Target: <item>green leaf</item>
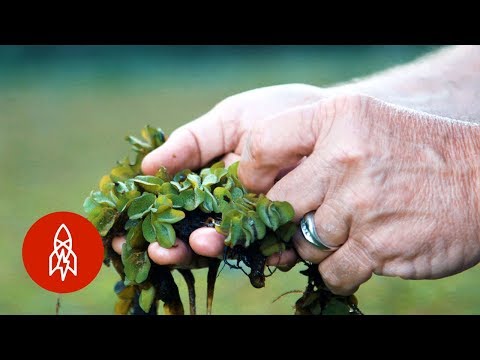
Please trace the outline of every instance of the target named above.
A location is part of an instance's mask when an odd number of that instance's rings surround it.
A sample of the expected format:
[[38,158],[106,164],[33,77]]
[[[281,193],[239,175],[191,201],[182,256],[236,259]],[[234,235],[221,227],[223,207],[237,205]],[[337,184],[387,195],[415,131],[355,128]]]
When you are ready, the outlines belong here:
[[136,285],[136,282],[134,281],[129,280],[126,276],[124,280],[124,285],[127,286]]
[[109,206],[115,208],[116,206],[116,204],[114,200],[111,195],[107,195],[103,193],[100,191],[96,191],[91,194],[92,199],[99,204],[101,204]]
[[153,193],[159,193],[161,190],[161,186],[164,182],[163,180],[154,176],[146,175],[139,175],[134,178],[133,181],[146,191]]
[[145,243],[144,234],[143,236],[142,229],[142,225],[140,222],[135,226],[131,228],[130,228],[127,234],[126,241],[132,248],[143,248]]
[[176,182],[180,183],[185,181],[187,179],[188,173],[189,175],[192,171],[188,169],[184,169],[186,170],[183,170],[174,175],[173,181]]
[[209,186],[213,184],[217,183],[218,179],[215,174],[210,174],[206,175],[202,182],[202,185],[205,186]]
[[99,189],[104,193],[109,193],[115,186],[115,185],[109,175],[104,175],[101,179],[99,183]]
[[223,234],[224,235],[228,235],[230,228],[231,222],[234,216],[236,216],[241,213],[236,209],[231,209],[222,213],[222,217],[221,222],[219,228],[219,232]]
[[175,231],[172,225],[167,223],[163,223],[154,221],[155,222],[153,222],[156,233],[156,237],[158,242],[162,247],[166,248],[170,248],[174,245],[176,237]]
[[131,144],[134,151],[147,153],[151,151],[152,150],[152,146],[150,144],[143,141],[133,136],[127,136],[125,139]]
[[225,240],[225,244],[232,247],[236,245],[244,245],[246,238],[245,231],[243,227],[243,222],[244,214],[236,209],[231,209],[223,214],[222,219],[220,226],[217,230],[221,233],[228,236]]
[[127,278],[128,279],[138,284],[141,283],[147,279],[151,265],[146,251],[142,251],[134,249],[126,243],[122,247],[122,254],[121,256],[124,267],[124,271]]
[[236,187],[234,182],[231,177],[227,177],[225,182],[219,182],[219,184],[229,191]]
[[220,182],[228,173],[228,169],[222,168],[216,168],[212,170],[212,172],[217,178],[217,182]]
[[263,195],[260,195],[256,207],[256,211],[258,215],[262,221],[267,227],[271,228],[273,227],[268,213],[268,208],[271,202],[270,200]]
[[148,212],[149,212],[154,203],[156,199],[156,195],[149,193],[144,193],[139,197],[133,200],[128,209],[128,215],[130,219],[137,219],[142,217]]
[[291,204],[287,202],[283,201],[274,201],[272,205],[275,209],[277,213],[279,216],[280,225],[286,224],[287,223],[293,219],[295,215],[295,212]]
[[246,248],[247,247],[256,240],[255,233],[255,231],[252,225],[252,221],[245,216],[243,216],[242,219],[242,223],[243,235],[245,239],[243,244]]
[[133,179],[128,179],[124,181],[117,181],[115,189],[117,193],[125,193],[129,192],[133,190],[138,190],[138,188]]
[[242,190],[242,189],[235,187],[231,192],[232,197],[234,200],[239,199],[241,199],[243,197],[244,193]]
[[291,222],[289,222],[279,227],[275,232],[277,236],[278,237],[284,242],[289,242],[297,231],[298,227],[295,223]]
[[223,187],[216,187],[214,190],[213,194],[216,200],[217,200],[218,206],[219,211],[223,212],[230,202],[231,202],[232,198],[230,191],[226,189]]
[[123,212],[131,203],[135,198],[139,197],[141,193],[138,190],[134,189],[119,195],[119,197],[117,201],[117,209],[119,212]]
[[267,257],[275,253],[282,252],[286,250],[286,248],[285,243],[278,239],[272,234],[270,233],[262,241],[259,249],[263,255]]
[[212,173],[211,168],[204,168],[200,171],[200,175],[203,180],[206,176],[207,176]]
[[267,209],[267,212],[268,216],[271,226],[272,229],[275,230],[280,226],[280,216],[276,208],[273,203],[270,203]]
[[168,209],[160,213],[158,211],[154,216],[154,221],[160,221],[160,222],[172,224],[180,221],[185,218],[185,213],[182,211],[174,209]]
[[134,178],[133,177],[133,181],[141,184],[148,184],[157,185],[161,185],[165,182],[163,180],[157,177],[150,175],[139,175]]
[[225,168],[225,162],[223,161],[219,161],[215,163],[209,168],[212,170],[219,168]]
[[158,219],[158,214],[151,213],[143,220],[142,227],[143,235],[147,241],[151,243],[157,241],[162,247],[169,248],[173,246],[175,242],[176,236],[175,231],[172,225],[165,223]]
[[294,216],[294,211],[292,206],[287,202],[283,202],[277,201],[273,202],[268,199],[265,195],[260,195],[257,202],[256,207],[256,211],[260,218],[265,224],[268,227],[274,230],[277,230],[279,226],[284,224],[292,220]]
[[184,191],[191,188],[192,186],[192,184],[187,180],[186,180],[182,182],[173,181],[169,182],[180,192]]
[[203,202],[201,205],[201,209],[209,213],[212,212],[219,212],[218,207],[217,201],[211,192],[207,189],[204,190],[205,194],[205,197]]
[[350,307],[345,303],[335,298],[330,299],[327,303],[322,311],[322,315],[349,315],[350,313]]
[[165,141],[165,136],[161,128],[154,128],[148,125],[141,131],[141,133],[143,138],[149,142],[152,146],[154,148],[156,148],[162,145]]
[[243,201],[248,204],[252,206],[256,206],[256,205],[258,201],[259,200],[258,195],[251,193],[246,193],[243,198]]
[[124,229],[127,230],[128,230],[134,227],[142,221],[141,219],[133,219],[135,220],[128,219],[125,224]]
[[201,184],[201,177],[198,175],[194,173],[191,173],[187,175],[187,178],[188,180],[193,186],[195,188],[199,187]]
[[233,177],[238,177],[238,171],[239,161],[232,163],[228,168],[228,174]]
[[141,164],[146,154],[147,153],[141,152],[137,152],[136,154],[135,161],[133,165],[131,165],[131,168],[135,175],[139,175],[141,172]]
[[159,195],[155,201],[154,205],[151,212],[155,212],[160,213],[168,209],[172,209],[173,203],[171,199],[164,195]]
[[116,219],[117,215],[117,211],[114,209],[106,207],[97,207],[91,211],[88,216],[88,220],[94,225],[99,232],[101,236],[105,236],[113,225]]
[[84,211],[88,214],[90,213],[96,208],[100,206],[97,202],[94,201],[92,197],[93,191],[92,191],[88,197],[85,200],[83,204]]
[[152,215],[150,212],[145,218],[142,223],[142,232],[145,239],[146,240],[150,243],[155,242],[156,240],[156,232],[154,227],[152,223]]
[[247,243],[253,242],[259,239],[263,239],[266,233],[266,229],[265,225],[259,218],[255,211],[249,210],[243,218],[243,225],[242,225],[245,230],[245,232]]
[[266,233],[266,227],[264,223],[261,220],[255,211],[251,211],[247,212],[247,214],[248,218],[252,221],[253,221],[253,226],[256,233],[256,239],[262,239],[265,237]]
[[237,161],[229,166],[228,169],[228,173],[233,181],[234,181],[236,187],[238,187],[244,189],[243,185],[241,183],[238,178],[238,171],[239,161]]
[[236,245],[244,245],[245,236],[244,234],[244,230],[242,226],[242,215],[240,214],[236,214],[231,217],[231,219],[229,233],[226,239],[225,240],[225,245],[232,247]]
[[179,192],[176,187],[169,182],[165,182],[167,183],[162,184],[161,189],[161,193],[165,195],[173,194],[178,196]]
[[170,175],[165,167],[161,166],[158,170],[154,177],[156,177],[164,181],[164,182],[168,182],[172,180]]
[[119,181],[116,183],[115,190],[118,194],[122,194],[128,192],[129,190],[125,182]]
[[124,181],[135,176],[137,174],[129,163],[129,161],[128,157],[127,157],[115,167],[111,170],[110,174],[110,178],[111,178],[113,182]]
[[167,194],[166,196],[172,203],[172,207],[177,209],[185,207],[184,206],[184,202],[183,198],[179,195],[171,194]]
[[194,191],[195,201],[194,208],[196,208],[204,201],[205,197],[205,193],[204,191],[197,187],[195,187]]
[[155,297],[155,288],[152,284],[148,289],[142,289],[139,299],[139,304],[143,311],[147,313],[151,310],[150,309]]
[[192,189],[187,189],[189,190],[182,191],[179,196],[180,196],[180,200],[183,204],[185,210],[190,211],[194,210],[196,206],[195,195],[194,190]]

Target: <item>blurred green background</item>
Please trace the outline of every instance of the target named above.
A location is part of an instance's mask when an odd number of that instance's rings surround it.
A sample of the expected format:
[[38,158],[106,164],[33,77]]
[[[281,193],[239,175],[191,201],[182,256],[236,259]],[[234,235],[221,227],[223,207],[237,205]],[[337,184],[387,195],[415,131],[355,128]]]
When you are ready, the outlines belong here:
[[[57,295],[42,289],[29,278],[23,266],[21,256],[22,241],[29,227],[41,216],[54,211],[71,211],[83,214],[82,202],[98,181],[130,148],[123,139],[126,134],[138,135],[145,123],[161,127],[168,133],[205,112],[225,97],[252,88],[292,82],[324,86],[368,74],[415,58],[437,47],[433,46],[112,46],[0,46],[0,163],[1,167],[0,224],[0,314],[54,314]],[[476,290],[480,271],[478,267],[446,279],[431,281],[406,281],[395,278],[374,277],[357,292],[361,309],[368,314],[480,314],[480,292]],[[288,273],[278,272],[267,280],[266,289],[254,289],[242,273],[225,268],[217,282],[214,310],[215,314],[290,314],[298,294],[287,295],[272,304],[277,296],[289,290],[303,289],[306,280],[298,272],[303,267],[299,266]],[[61,314],[112,314],[115,298],[112,288],[118,277],[112,268],[103,267],[98,277],[87,287],[75,293],[62,295]],[[197,270],[199,312],[204,314],[206,270]],[[186,306],[187,302],[183,280],[175,273]]]

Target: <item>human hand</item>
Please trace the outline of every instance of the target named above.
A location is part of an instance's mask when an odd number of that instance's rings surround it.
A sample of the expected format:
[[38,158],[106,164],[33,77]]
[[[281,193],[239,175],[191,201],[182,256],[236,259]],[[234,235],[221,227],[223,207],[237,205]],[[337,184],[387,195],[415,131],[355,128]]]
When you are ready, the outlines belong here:
[[[154,174],[160,166],[165,166],[171,174],[185,168],[196,169],[204,166],[214,158],[221,156],[227,165],[237,161],[242,153],[250,129],[261,123],[269,124],[275,126],[271,121],[278,114],[288,109],[312,103],[332,95],[334,91],[303,84],[291,84],[257,89],[232,96],[222,101],[209,112],[196,120],[181,127],[172,133],[165,144],[148,155],[142,163],[143,172],[147,174]],[[189,245],[177,239],[173,247],[168,249],[160,247],[156,242],[149,245],[148,254],[153,261],[162,265],[174,265],[178,267],[196,268],[206,266],[205,257],[222,257],[225,237],[211,228],[200,228],[192,233],[189,240]],[[268,259],[267,263],[272,265],[293,264],[296,258],[295,252],[291,250],[280,255],[274,255]],[[122,246],[125,240],[122,236],[113,240],[112,245],[116,252],[120,254]]]
[[[267,192],[267,197],[273,200],[289,201],[295,210],[297,220],[310,211],[315,211],[315,223],[318,234],[327,245],[340,247],[335,252],[322,252],[304,240],[300,232],[295,235],[294,243],[298,253],[303,259],[319,264],[319,270],[327,286],[336,294],[345,295],[351,294],[374,274],[412,279],[433,279],[455,274],[473,266],[480,261],[479,217],[478,200],[479,179],[480,127],[391,105],[370,97],[346,95],[327,99],[308,105],[291,109],[275,116],[269,122],[258,123],[251,129],[244,145],[243,157],[238,169],[240,179],[250,191]],[[297,165],[300,160],[299,165],[277,182],[274,181],[283,168]]]
[[[153,174],[162,163],[172,172],[188,167],[197,168],[223,153],[227,162],[234,162],[242,155],[239,171],[240,180],[253,192],[266,192],[271,200],[287,200],[294,206],[297,221],[307,212],[316,210],[315,218],[317,231],[324,241],[331,246],[342,246],[335,252],[322,252],[302,240],[299,232],[293,240],[302,258],[319,264],[319,270],[332,292],[345,295],[352,293],[374,274],[412,279],[444,277],[469,268],[479,262],[478,235],[478,198],[474,190],[478,185],[478,127],[396,107],[368,97],[323,95],[320,90],[296,97],[297,102],[279,103],[276,112],[272,95],[279,91],[281,99],[288,87],[258,89],[230,98],[199,119],[178,129],[164,145],[150,154],[143,162],[143,172]],[[202,228],[191,234],[190,244],[195,253],[213,258],[222,254],[224,237],[212,229]],[[155,244],[150,245],[149,255],[156,263],[189,266],[195,257],[190,248],[180,241],[176,248],[164,249]],[[269,263],[292,266],[296,260],[295,252],[290,251],[270,257]],[[122,242],[117,239],[114,245],[118,252]],[[268,107],[255,106],[268,102]],[[260,119],[255,119],[255,108]]]

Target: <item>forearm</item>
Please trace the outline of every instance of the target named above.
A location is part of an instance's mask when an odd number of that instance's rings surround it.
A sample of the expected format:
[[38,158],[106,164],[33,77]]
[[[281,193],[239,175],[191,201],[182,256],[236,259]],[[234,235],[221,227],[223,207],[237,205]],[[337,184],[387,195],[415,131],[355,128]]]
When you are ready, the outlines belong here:
[[366,78],[332,87],[342,92],[363,93],[390,103],[437,115],[471,122],[480,123],[480,46],[456,46],[444,48],[410,63],[401,65]]

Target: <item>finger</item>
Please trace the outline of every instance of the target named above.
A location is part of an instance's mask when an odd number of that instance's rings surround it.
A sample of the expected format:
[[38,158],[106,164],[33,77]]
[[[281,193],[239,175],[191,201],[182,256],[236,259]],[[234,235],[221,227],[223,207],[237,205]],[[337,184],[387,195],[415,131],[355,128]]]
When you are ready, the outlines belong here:
[[[330,247],[338,247],[345,243],[349,236],[352,216],[352,212],[339,200],[330,198],[324,201],[320,207],[316,211],[314,217],[315,229],[322,243]],[[329,256],[333,252],[321,250],[306,240],[300,228],[295,234],[293,238],[295,248],[302,259],[315,263],[319,263]]]
[[122,251],[122,246],[126,241],[126,240],[123,236],[121,237],[117,237],[113,238],[112,243],[112,247],[115,252],[120,255],[121,255]]
[[339,295],[350,295],[357,291],[360,285],[367,281],[372,275],[374,267],[374,262],[366,250],[358,245],[358,243],[350,239],[330,256],[320,263],[319,270],[325,283],[332,292]]
[[297,167],[306,157],[305,157],[296,164],[285,168],[280,170],[275,179],[274,182],[277,182],[286,175]]
[[208,257],[212,257],[223,258],[223,255],[225,244],[224,245],[225,236],[219,233],[213,228],[202,227],[192,232],[190,236],[189,241],[190,245],[194,252],[200,255]]
[[309,155],[313,151],[317,137],[317,104],[293,108],[281,113],[253,128],[249,133],[242,154],[242,159],[239,165],[238,172],[240,180],[250,191],[258,193],[268,191],[272,186],[280,170],[296,164],[305,156]]
[[236,162],[240,160],[241,157],[237,154],[233,153],[228,153],[222,158],[222,162],[223,160],[225,164],[225,167],[227,167]]
[[285,271],[289,269],[295,265],[299,259],[296,253],[293,249],[289,249],[280,253],[275,253],[268,257],[266,261],[266,265],[271,266],[275,266],[280,268]]
[[316,155],[312,154],[291,171],[278,181],[267,193],[267,197],[273,201],[287,201],[293,206],[295,213],[294,221],[299,221],[305,214],[318,208],[322,203],[328,188],[329,180],[332,174],[325,171],[321,167]]
[[160,246],[157,242],[151,243],[148,247],[148,254],[151,259],[156,263],[160,265],[172,265],[185,266],[189,265],[192,261],[193,254],[191,249],[182,241],[176,238],[175,244],[170,248],[165,248]]
[[323,251],[318,248],[306,240],[303,235],[300,229],[293,235],[293,243],[296,250],[301,259],[317,264],[322,261],[330,255],[331,255],[332,251]]
[[230,120],[230,114],[224,114],[215,107],[211,111],[197,119],[175,130],[163,145],[146,155],[142,163],[142,171],[146,174],[153,174],[158,170],[160,166],[165,166],[171,175],[185,168],[196,169],[204,165],[216,157],[221,155],[234,149],[238,140],[235,136],[236,132],[235,126],[225,126],[223,119],[228,119],[228,121],[234,121],[233,116]]

